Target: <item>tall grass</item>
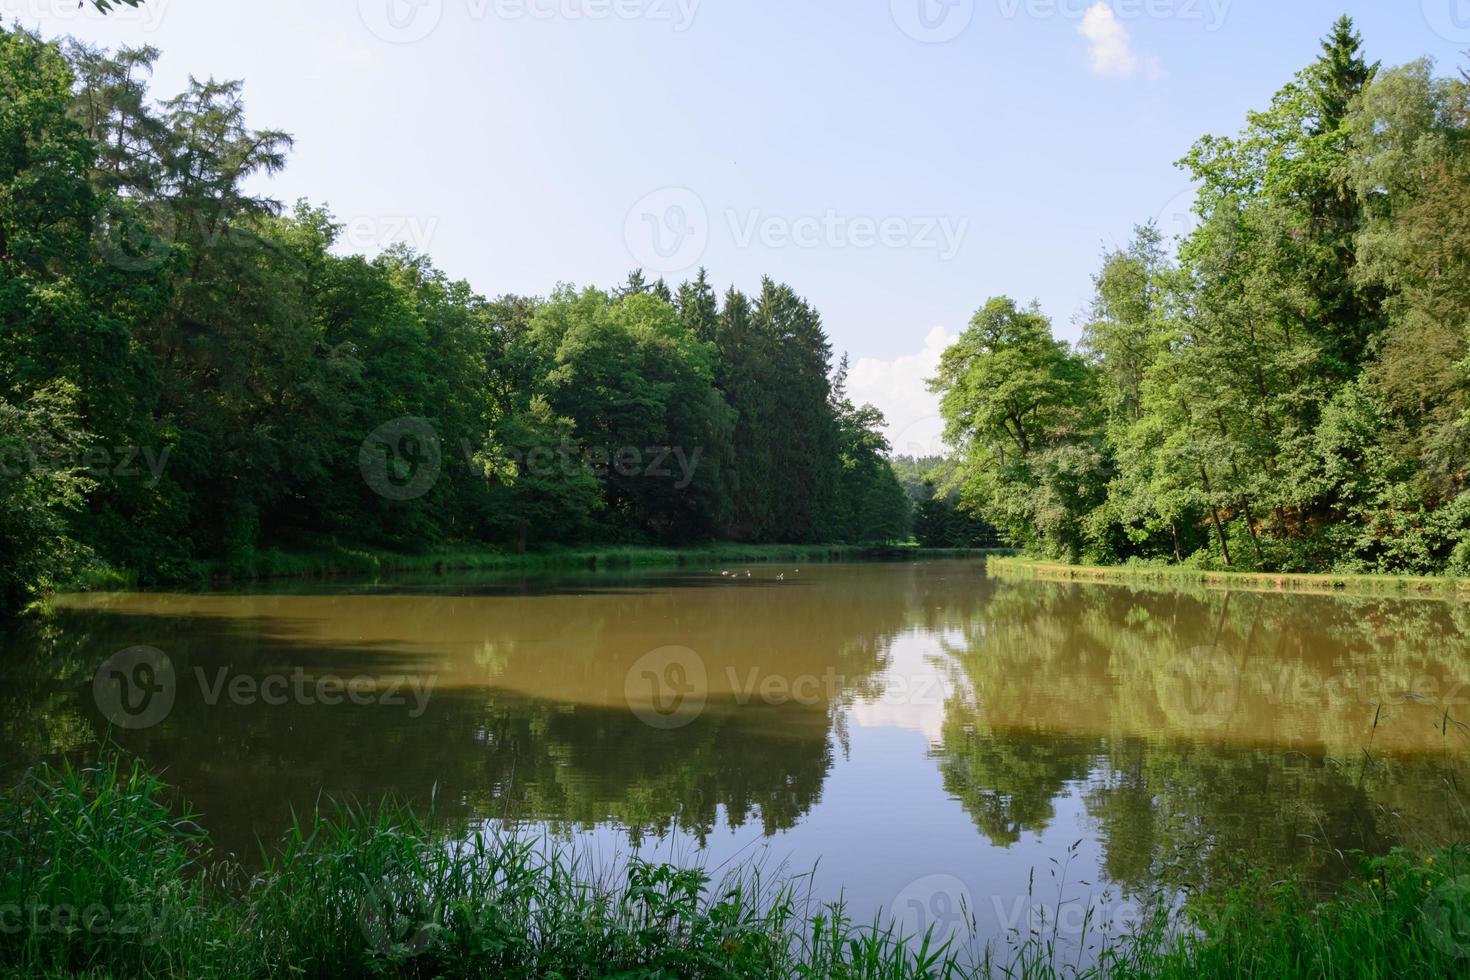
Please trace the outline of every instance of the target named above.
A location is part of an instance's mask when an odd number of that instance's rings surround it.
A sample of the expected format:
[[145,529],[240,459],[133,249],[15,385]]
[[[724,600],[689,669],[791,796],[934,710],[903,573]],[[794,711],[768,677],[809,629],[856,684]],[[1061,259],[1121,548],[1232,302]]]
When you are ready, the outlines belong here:
[[954,947],[877,924],[858,927],[838,904],[815,905],[790,879],[766,881],[750,870],[714,883],[703,871],[638,861],[599,873],[555,842],[483,830],[437,831],[408,808],[389,802],[374,808],[330,804],[294,825],[251,875],[211,853],[207,835],[164,783],[134,763],[107,752],[93,768],[39,766],[0,800],[0,967],[7,976],[269,977],[707,977],[894,978],[993,975],[1011,977],[1444,977],[1470,973],[1470,851],[1458,846],[1422,858],[1402,851],[1362,860],[1361,875],[1329,899],[1317,898],[1298,884],[1253,878],[1219,898],[1197,897],[1180,921],[1162,901],[1130,935],[1112,936],[1086,925],[1081,941],[1063,940],[1055,925],[1018,936],[1003,954],[992,947],[963,961]]
[[633,860],[619,875],[591,873],[574,854],[549,841],[490,832],[444,835],[407,808],[390,802],[374,808],[334,805],[294,825],[253,875],[211,857],[206,836],[189,814],[172,816],[167,786],[134,764],[110,755],[91,769],[43,766],[27,775],[0,806],[0,910],[0,963],[9,975],[45,976],[82,974],[175,977],[357,976],[572,977],[908,977],[961,975],[955,956],[922,937],[903,937],[888,929],[856,927],[839,904],[813,906],[790,881],[768,885],[753,871],[715,883],[702,871]]
[[1424,576],[1332,573],[1312,574],[1301,573],[1209,570],[1186,565],[1130,564],[1115,566],[1087,566],[1045,561],[1015,556],[997,556],[987,560],[987,571],[1002,577],[1024,577],[1078,582],[1115,583],[1176,589],[1182,585],[1261,591],[1328,593],[1359,593],[1404,596],[1426,595],[1470,598],[1470,579]]

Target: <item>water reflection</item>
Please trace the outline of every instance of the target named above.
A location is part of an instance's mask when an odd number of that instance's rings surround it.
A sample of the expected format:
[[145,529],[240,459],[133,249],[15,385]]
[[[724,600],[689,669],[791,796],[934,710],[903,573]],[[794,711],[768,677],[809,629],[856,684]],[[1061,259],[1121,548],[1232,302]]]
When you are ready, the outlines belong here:
[[[755,844],[799,870],[821,860],[827,887],[841,887],[861,917],[933,874],[961,879],[983,907],[1025,893],[1028,874],[1081,840],[1082,878],[1140,892],[1162,885],[1205,890],[1238,879],[1243,861],[1277,874],[1293,868],[1328,883],[1342,874],[1330,848],[1372,849],[1458,837],[1451,780],[1465,781],[1466,607],[1451,602],[1212,592],[1184,593],[987,579],[980,562],[939,562],[633,575],[530,579],[438,579],[256,594],[129,594],[65,597],[52,617],[5,638],[0,667],[0,738],[6,775],[36,758],[87,757],[108,726],[92,699],[93,672],[115,651],[142,643],[167,652],[181,681],[173,708],[157,726],[111,733],[182,787],[223,846],[245,855],[324,795],[372,800],[389,791],[423,804],[433,797],[443,819],[524,821],[617,847],[678,838],[712,864],[745,858]],[[671,644],[695,652],[704,677],[700,710],[678,729],[647,725],[628,705],[627,680],[641,656]],[[225,681],[296,674],[415,678],[432,684],[422,705],[230,698]]]

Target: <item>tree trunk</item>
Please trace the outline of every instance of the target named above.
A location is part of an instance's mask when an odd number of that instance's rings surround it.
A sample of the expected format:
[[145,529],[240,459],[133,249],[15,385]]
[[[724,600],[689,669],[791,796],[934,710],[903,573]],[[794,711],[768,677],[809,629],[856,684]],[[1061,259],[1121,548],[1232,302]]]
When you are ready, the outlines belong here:
[[1243,496],[1240,501],[1242,509],[1242,514],[1246,524],[1252,543],[1255,556],[1258,566],[1262,565],[1263,557],[1258,538],[1253,525],[1253,520],[1246,500]]
[[[1211,502],[1210,507],[1212,519],[1222,551],[1223,563],[1228,568],[1232,566],[1229,550],[1218,508]],[[1199,470],[1201,475],[1203,488],[1207,496],[1211,493],[1210,482],[1204,465],[1200,464]]]

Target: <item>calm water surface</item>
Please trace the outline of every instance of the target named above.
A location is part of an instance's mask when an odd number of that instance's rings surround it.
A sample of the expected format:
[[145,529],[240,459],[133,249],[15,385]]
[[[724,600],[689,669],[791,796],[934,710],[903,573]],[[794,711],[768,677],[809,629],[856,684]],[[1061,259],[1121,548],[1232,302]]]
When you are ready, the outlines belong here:
[[[1139,895],[1215,889],[1237,880],[1245,863],[1280,874],[1295,869],[1329,885],[1345,871],[1330,850],[1430,844],[1456,836],[1454,780],[1468,786],[1466,720],[1470,720],[1470,609],[1456,602],[1209,591],[1186,593],[989,578],[979,560],[748,568],[512,579],[447,577],[239,594],[136,593],[62,597],[53,618],[1,639],[0,731],[4,776],[40,758],[87,758],[114,716],[114,737],[180,785],[222,847],[248,855],[324,794],[370,800],[389,792],[436,807],[443,819],[486,828],[510,824],[565,836],[610,863],[634,854],[727,870],[758,867],[808,873],[816,898],[844,897],[859,920],[891,907],[908,926],[956,924],[959,905],[969,906],[984,937],[1029,926],[1028,880],[1036,903],[1125,921]],[[161,671],[138,674],[135,645],[161,650]],[[93,683],[104,662],[122,671]]]

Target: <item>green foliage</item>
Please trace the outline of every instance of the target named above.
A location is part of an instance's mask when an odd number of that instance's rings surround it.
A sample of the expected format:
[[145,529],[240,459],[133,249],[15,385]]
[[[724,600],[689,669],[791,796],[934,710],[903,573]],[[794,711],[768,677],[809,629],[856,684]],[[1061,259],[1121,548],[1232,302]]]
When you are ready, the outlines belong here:
[[777,976],[950,977],[962,974],[955,953],[919,937],[853,924],[840,903],[815,907],[799,896],[795,882],[766,882],[756,870],[714,881],[705,871],[631,860],[622,868],[598,872],[555,842],[480,831],[452,838],[406,807],[387,800],[376,808],[331,804],[297,821],[279,844],[262,851],[263,868],[248,876],[217,853],[190,813],[174,816],[169,787],[138,767],[109,754],[91,769],[39,767],[0,800],[0,904],[8,918],[0,937],[0,962],[12,976],[97,974],[208,977],[304,976],[589,977],[603,976],[753,978]]
[[918,545],[929,548],[994,548],[1000,545],[999,535],[993,527],[974,514],[961,508],[958,490],[944,489],[954,468],[953,463],[942,457],[918,458],[899,456],[891,463],[895,474],[911,501],[913,532]]
[[17,407],[0,398],[0,610],[17,607],[75,573],[82,549],[67,538],[63,512],[79,507],[92,483],[80,466],[85,437],[72,410],[76,397],[75,390],[65,384],[39,390],[25,403]]
[[1052,337],[1050,321],[1034,306],[1023,310],[1007,297],[989,299],[954,346],[945,351],[931,388],[940,394],[948,442],[965,450],[954,477],[965,505],[995,525],[1012,544],[1051,555],[1075,557],[1084,545],[1081,516],[1100,500],[1104,459],[1101,451],[1096,374],[1086,360]]
[[1018,313],[1009,301],[991,301],[944,360],[936,380],[951,439],[962,451],[955,479],[965,507],[994,522],[1010,542],[1041,556],[1109,562],[1162,559],[1202,566],[1293,572],[1332,569],[1350,572],[1460,573],[1470,547],[1464,496],[1470,489],[1470,247],[1462,217],[1470,203],[1470,86],[1463,78],[1436,78],[1426,61],[1387,71],[1367,62],[1351,20],[1342,18],[1323,42],[1321,58],[1296,75],[1235,137],[1204,136],[1181,162],[1199,184],[1198,223],[1171,258],[1156,227],[1142,226],[1128,246],[1104,255],[1080,361],[1052,340],[1037,314]]
[[146,46],[107,52],[0,27],[0,446],[10,455],[29,447],[88,462],[84,481],[74,467],[8,466],[1,485],[0,546],[8,560],[0,613],[63,578],[83,552],[144,582],[198,578],[209,568],[247,576],[279,565],[278,554],[360,548],[419,553],[454,545],[526,548],[581,542],[682,544],[715,541],[838,543],[905,541],[909,535],[907,504],[883,459],[882,416],[832,397],[830,348],[818,314],[789,287],[765,279],[754,303],[732,289],[722,309],[705,272],[674,290],[635,271],[616,293],[563,287],[544,299],[509,296],[490,301],[401,245],[373,257],[340,254],[341,227],[327,211],[302,201],[290,210],[250,189],[285,165],[290,136],[247,126],[242,83],[192,80],[179,96],[156,102],[146,85],[159,51]]
[[[1072,963],[1049,923],[1018,936],[1006,956],[990,946],[968,961],[955,943],[899,934],[881,920],[863,928],[853,923],[840,904],[813,906],[791,881],[765,881],[757,869],[714,881],[702,870],[637,861],[599,871],[554,842],[482,830],[454,837],[392,800],[372,808],[326,802],[260,855],[260,869],[248,875],[213,848],[206,832],[157,777],[110,751],[91,769],[39,766],[0,798],[0,904],[8,918],[0,936],[0,962],[11,976],[107,975],[216,977],[337,976],[961,977],[1002,975],[1020,977],[1450,976],[1458,973],[1470,938],[1463,929],[1470,854],[1458,846],[1420,856],[1400,849],[1380,857],[1355,856],[1357,869],[1330,898],[1296,877],[1273,881],[1260,874],[1227,891],[1201,894],[1184,911],[1189,928],[1178,928],[1163,895],[1143,902],[1145,915],[1130,933],[1117,935],[1092,922],[1083,930],[1089,961]],[[993,795],[983,814],[1002,836],[1045,816],[1034,799]],[[1006,786],[1007,773],[1037,766],[1084,773],[1089,755],[1081,744],[1071,758],[984,759]]]

